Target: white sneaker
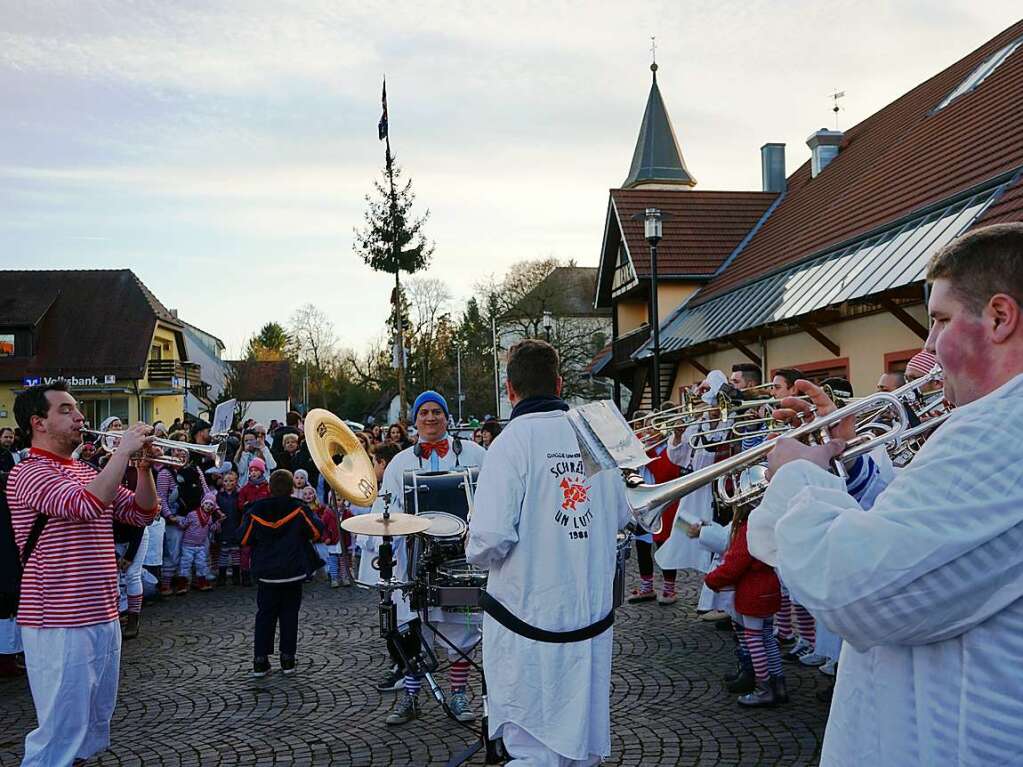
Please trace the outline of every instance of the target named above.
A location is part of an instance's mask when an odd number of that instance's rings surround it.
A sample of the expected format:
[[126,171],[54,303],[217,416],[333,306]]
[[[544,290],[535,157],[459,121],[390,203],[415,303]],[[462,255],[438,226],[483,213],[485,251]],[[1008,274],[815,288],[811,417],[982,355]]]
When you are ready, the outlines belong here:
[[792,647],[786,652],[782,652],[782,660],[786,662],[795,662],[805,655],[813,654],[813,647],[800,637]]
[[799,663],[805,666],[816,667],[825,664],[828,660],[827,656],[820,655],[812,652],[810,653],[799,657]]
[[833,677],[836,676],[837,670],[837,660],[831,659],[820,666],[818,670],[823,674]]

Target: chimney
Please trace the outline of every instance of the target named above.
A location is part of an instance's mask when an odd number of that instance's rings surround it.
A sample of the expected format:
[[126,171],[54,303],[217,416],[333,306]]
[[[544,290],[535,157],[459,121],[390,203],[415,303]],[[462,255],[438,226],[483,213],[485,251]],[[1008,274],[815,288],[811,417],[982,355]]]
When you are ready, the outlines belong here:
[[767,143],[761,147],[762,185],[764,192],[782,193],[786,187],[785,158],[785,143]]
[[844,136],[843,132],[835,130],[820,129],[811,135],[807,140],[807,144],[811,150],[812,156],[812,177],[816,178],[824,169],[839,153],[839,148]]

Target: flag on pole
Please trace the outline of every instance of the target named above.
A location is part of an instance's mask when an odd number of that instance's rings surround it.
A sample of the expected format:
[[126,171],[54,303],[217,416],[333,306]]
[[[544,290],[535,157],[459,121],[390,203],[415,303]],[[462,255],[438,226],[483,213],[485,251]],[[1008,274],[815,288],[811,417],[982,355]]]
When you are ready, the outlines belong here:
[[384,140],[388,135],[388,116],[387,107],[386,82],[384,79],[382,93],[382,114],[378,124],[378,134],[379,140]]

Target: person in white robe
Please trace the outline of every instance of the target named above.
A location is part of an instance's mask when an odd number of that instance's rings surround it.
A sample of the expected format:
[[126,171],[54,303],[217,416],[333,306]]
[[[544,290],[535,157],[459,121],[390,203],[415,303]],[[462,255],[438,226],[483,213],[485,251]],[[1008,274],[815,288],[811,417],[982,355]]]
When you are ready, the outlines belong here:
[[[383,513],[388,495],[391,513],[414,513],[412,509],[404,509],[404,475],[406,470],[429,472],[445,471],[463,467],[482,467],[488,452],[471,440],[457,440],[447,432],[449,414],[446,400],[437,392],[425,391],[416,398],[411,412],[419,438],[418,443],[398,453],[387,466],[372,512]],[[429,622],[436,624],[444,639],[438,639],[427,625],[420,626],[424,643],[444,648],[451,663],[449,674],[451,692],[446,705],[460,721],[472,721],[477,716],[468,703],[466,688],[469,664],[460,653],[469,653],[480,641],[480,615],[446,611],[433,607],[428,612]],[[397,700],[394,708],[387,716],[386,723],[393,726],[403,724],[419,716],[418,696],[422,685],[421,676],[405,675],[403,683],[405,693]],[[407,581],[409,564],[406,537],[396,537],[392,544],[395,561],[395,578]],[[418,618],[402,592],[393,592],[392,599],[397,605],[399,626]],[[365,544],[363,557],[376,557],[379,541],[368,541],[360,537],[360,545]]]
[[586,477],[577,438],[564,412],[569,408],[560,398],[557,353],[549,344],[528,339],[513,346],[509,354],[507,390],[514,407],[510,423],[489,448],[488,459],[480,474],[467,545],[468,560],[490,571],[486,594],[531,631],[559,633],[589,628],[588,637],[568,642],[563,634],[538,641],[516,632],[495,618],[488,606],[484,619],[483,662],[489,693],[489,735],[502,738],[514,766],[542,767],[595,764],[610,754],[610,716],[609,707],[612,637],[609,619],[612,608],[617,533],[629,520],[620,473],[610,470]]
[[[673,524],[671,534],[662,546],[657,549],[654,559],[662,569],[691,569],[706,574],[711,568],[711,552],[696,539],[690,537],[687,533],[690,526],[707,524],[713,521],[712,484],[706,484],[681,499]],[[715,459],[714,453],[708,449],[692,446],[691,441],[709,422],[701,421],[680,432],[675,432],[670,436],[667,446],[668,456],[671,461],[683,469],[683,475],[700,470],[712,464]]]
[[[945,374],[945,397],[958,408],[886,487],[872,459],[858,460],[847,483],[823,469],[851,435],[849,423],[832,430],[835,441],[813,448],[783,438],[769,457],[773,478],[762,504],[750,518],[750,548],[753,555],[777,566],[792,592],[844,641],[821,760],[822,767],[868,764],[878,766],[1017,764],[1023,751],[1023,509],[1023,333],[1023,224],[1004,224],[977,230],[954,241],[933,258],[928,271],[932,325],[925,349],[936,354]],[[814,386],[805,386],[823,414],[830,410]],[[848,493],[855,484],[860,504]]]

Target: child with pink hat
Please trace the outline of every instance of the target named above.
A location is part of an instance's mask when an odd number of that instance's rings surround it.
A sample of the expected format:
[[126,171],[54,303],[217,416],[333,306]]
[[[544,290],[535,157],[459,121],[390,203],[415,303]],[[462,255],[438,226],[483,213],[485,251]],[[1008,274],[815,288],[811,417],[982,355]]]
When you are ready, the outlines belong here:
[[178,576],[183,579],[191,579],[193,563],[195,567],[196,577],[191,585],[199,591],[210,591],[210,586],[205,575],[208,571],[207,550],[210,534],[217,531],[223,516],[219,509],[215,492],[209,491],[203,497],[199,507],[188,514],[183,525],[182,550]]

